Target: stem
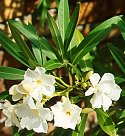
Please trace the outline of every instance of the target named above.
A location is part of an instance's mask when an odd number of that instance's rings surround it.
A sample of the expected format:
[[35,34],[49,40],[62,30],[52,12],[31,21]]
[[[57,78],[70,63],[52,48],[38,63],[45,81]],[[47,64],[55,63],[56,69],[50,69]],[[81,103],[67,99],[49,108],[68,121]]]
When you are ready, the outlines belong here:
[[68,88],[69,87],[71,86],[67,84],[62,80],[62,79],[55,76],[54,77],[55,79],[61,82],[64,86]]
[[74,69],[79,76],[82,76],[82,74],[78,68],[72,64],[70,63],[67,64],[72,67],[73,69],[74,67]]
[[56,83],[57,85],[62,88],[65,89],[66,87],[61,84],[57,82]]

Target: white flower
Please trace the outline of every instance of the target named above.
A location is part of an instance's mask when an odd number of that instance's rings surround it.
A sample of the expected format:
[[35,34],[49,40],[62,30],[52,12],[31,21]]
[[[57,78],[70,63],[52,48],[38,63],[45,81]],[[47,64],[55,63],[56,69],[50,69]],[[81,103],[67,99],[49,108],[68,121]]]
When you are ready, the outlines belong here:
[[49,75],[45,74],[45,69],[41,67],[36,67],[36,69],[32,71],[32,70],[29,69],[25,72],[24,79],[21,83],[22,86],[20,86],[19,85],[18,90],[20,93],[29,95],[37,101],[39,101],[39,103],[42,99],[42,94],[43,94],[47,96],[52,96],[52,94],[53,94],[55,90],[55,85],[54,87],[55,79],[51,76],[53,75]]
[[94,92],[94,94],[90,101],[92,105],[93,108],[99,108],[103,107],[104,112],[105,111],[109,109],[109,108],[112,104],[112,100],[115,101],[116,101],[120,98],[120,94],[122,90],[115,82],[114,77],[111,73],[105,73],[102,77],[100,81],[100,75],[96,73],[95,73],[91,76],[90,77],[90,81],[92,85],[92,87],[91,87],[85,92],[85,96],[88,96],[93,94]]
[[55,105],[51,106],[52,111],[54,115],[54,126],[61,127],[65,129],[70,128],[74,130],[75,130],[76,125],[80,123],[81,119],[80,114],[82,110],[81,108],[74,104],[71,104],[70,100],[68,98],[64,98],[66,99],[62,102],[57,102]]
[[3,113],[6,117],[7,118],[5,122],[5,126],[17,126],[19,129],[20,131],[21,127],[19,121],[15,113],[15,108],[16,110],[17,105],[13,105],[8,101],[6,100],[4,104],[3,105]]
[[20,124],[23,129],[26,128],[29,130],[33,129],[35,132],[40,133],[47,133],[48,127],[47,121],[51,121],[53,119],[53,115],[49,108],[43,108],[42,104],[41,103],[37,103],[36,107],[37,107],[36,109],[32,109],[23,103],[24,104],[19,105],[16,110],[16,114],[20,119]]
[[17,101],[21,99],[22,97],[23,99],[23,103],[27,104],[30,108],[35,109],[36,107],[35,103],[32,97],[31,95],[30,97],[30,92],[29,91],[24,89],[22,85],[23,84],[19,84],[17,85],[13,85],[9,90],[9,94],[12,95],[12,99],[13,101]]
[[9,90],[9,94],[12,95],[12,99],[13,101],[17,101],[21,99],[23,96],[18,90],[18,85],[13,85]]

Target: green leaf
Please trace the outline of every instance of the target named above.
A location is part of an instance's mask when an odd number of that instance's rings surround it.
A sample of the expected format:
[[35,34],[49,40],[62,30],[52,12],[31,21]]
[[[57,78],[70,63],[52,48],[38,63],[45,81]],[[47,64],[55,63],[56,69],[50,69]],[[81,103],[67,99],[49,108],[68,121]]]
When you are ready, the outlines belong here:
[[115,80],[116,84],[121,84],[119,83],[125,82],[125,77],[121,76],[115,76]]
[[91,61],[91,57],[89,53],[87,53],[79,62],[79,64],[81,68],[82,71],[85,72],[93,70],[92,62]]
[[44,65],[47,61],[47,56],[46,55],[42,53],[42,65]]
[[44,67],[48,70],[52,70],[56,68],[60,68],[63,64],[57,60],[50,60],[44,64],[43,67]]
[[60,3],[58,11],[58,21],[59,29],[61,34],[62,40],[64,43],[65,35],[66,31],[69,20],[69,11],[68,0],[61,0]]
[[35,44],[32,44],[32,45],[32,49],[36,59],[39,65],[42,66],[42,55],[40,49],[33,45]]
[[[36,46],[48,57],[51,59],[53,59],[53,56],[55,60],[57,58],[56,55],[57,54],[58,54],[57,52],[53,47],[53,46],[49,44],[47,40],[44,38],[39,38],[38,33],[37,35],[36,31],[32,25],[30,24],[27,25],[21,22],[17,21],[15,21],[11,20],[11,23],[24,35]],[[58,56],[60,55],[57,55],[57,57]]]
[[14,68],[2,66],[0,66],[0,78],[4,79],[13,80],[23,80],[24,79],[24,75],[25,71]]
[[5,92],[1,92],[0,95],[0,100],[10,99],[10,96],[8,91],[3,91]]
[[71,132],[71,129],[66,129],[60,128],[56,128],[53,134],[51,135],[54,136],[70,136]]
[[43,8],[43,0],[40,0],[34,12],[33,11],[32,19],[33,25],[35,23],[37,15],[40,13],[41,13],[41,9]]
[[81,72],[76,65],[72,65],[71,63],[67,63],[72,67],[72,73],[76,73],[76,74],[80,79],[82,77],[82,73]]
[[35,60],[35,59],[31,51],[25,42],[21,37],[19,33],[15,27],[16,26],[12,26],[14,25],[10,23],[12,22],[8,21],[9,25],[10,28],[13,36],[15,40],[21,51],[25,58],[26,56],[27,60],[29,58],[33,60]]
[[124,39],[125,41],[125,23],[122,19],[121,21],[119,21],[117,25],[119,28]]
[[125,90],[123,89],[122,88],[121,96],[125,97]]
[[18,131],[17,132],[12,135],[14,136],[20,136],[20,135]]
[[68,24],[66,31],[64,43],[64,46],[66,53],[69,46],[74,33],[78,18],[79,12],[79,5],[78,5],[73,13],[69,23]]
[[30,65],[32,69],[34,69],[38,66],[41,66],[36,62],[34,61],[29,58],[28,61],[28,62]]
[[85,125],[86,125],[87,114],[82,114],[81,117],[81,122],[78,126],[77,124],[77,131],[72,131],[72,136],[84,136]]
[[16,59],[20,62],[28,67],[30,67],[27,63],[27,61],[23,55],[21,54],[21,50],[19,48],[16,43],[12,42],[7,36],[0,31],[0,43],[4,49]]
[[112,122],[110,117],[107,113],[100,109],[97,109],[95,110],[97,114],[98,122],[103,131],[107,134],[111,136],[116,136],[116,133],[115,124]]
[[122,111],[118,111],[116,114],[119,119],[124,118],[125,118],[125,110],[120,110]]
[[125,56],[123,52],[119,49],[118,48],[113,46],[112,44],[108,44],[108,47],[113,57],[120,68],[123,72],[125,75]]
[[94,63],[96,70],[97,72],[98,70],[98,74],[99,72],[102,76],[104,73],[113,73],[111,66],[108,64],[103,62],[101,63],[97,61],[98,62],[94,62]]
[[61,36],[58,28],[55,21],[52,16],[48,13],[47,14],[48,18],[48,22],[51,33],[54,41],[57,47],[57,51],[58,49],[60,54],[62,57],[64,54],[64,48]]
[[60,2],[60,0],[56,0],[56,6],[58,9]]
[[36,133],[32,130],[30,130],[29,132],[28,130],[27,136],[32,136]]
[[[78,45],[83,39],[84,38],[80,31],[76,29],[73,36],[72,40],[69,47],[69,53],[68,53],[71,59],[71,56],[73,56],[72,51],[72,49],[77,47]],[[89,53],[87,53],[84,57],[79,60],[79,64],[81,68],[82,71],[84,72],[88,71],[93,70],[92,62],[91,61],[91,57]]]
[[47,2],[46,0],[43,0],[43,5],[41,9],[42,11],[40,17],[40,22],[42,26],[43,27],[45,23],[47,17],[47,13],[48,9],[47,11],[48,7]]
[[85,37],[79,45],[77,49],[74,50],[74,55],[72,61],[73,64],[78,63],[80,59],[81,58],[87,54],[89,52],[96,46],[97,46],[102,39],[112,30],[112,26],[113,24],[117,24],[120,20],[121,22],[121,17],[123,16],[116,16],[114,17],[113,17],[107,20],[98,26],[88,34],[89,35]]
[[13,25],[23,34],[29,39],[31,39],[36,42],[37,42],[39,37],[35,29],[32,24],[29,23],[28,25],[21,22],[22,21],[9,20],[9,23],[10,21],[12,25]]
[[47,40],[43,37],[39,39],[40,47],[40,49],[42,52],[43,53],[51,59],[58,59],[56,58],[60,59],[60,57],[57,51],[55,51],[55,50],[51,44],[49,44]]
[[85,38],[83,36],[78,29],[75,29],[75,31],[73,35],[72,39],[68,48],[68,53],[67,53],[69,57],[69,58],[75,54],[72,53],[75,53],[71,51],[74,50],[78,47],[79,43]]

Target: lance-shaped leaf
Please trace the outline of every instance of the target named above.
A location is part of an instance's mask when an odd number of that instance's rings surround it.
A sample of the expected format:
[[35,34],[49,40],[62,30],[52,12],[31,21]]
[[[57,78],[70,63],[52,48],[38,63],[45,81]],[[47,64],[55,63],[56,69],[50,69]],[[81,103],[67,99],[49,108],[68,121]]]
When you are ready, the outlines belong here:
[[10,23],[12,22],[8,21],[9,25],[10,28],[13,36],[15,40],[21,51],[25,58],[26,56],[27,60],[29,58],[33,60],[35,60],[35,59],[31,51],[25,42],[21,37],[19,33],[15,27],[16,26],[12,26],[14,25]]
[[40,11],[42,9],[40,16],[40,22],[42,26],[43,27],[46,21],[48,9],[49,8],[49,4],[48,4],[47,0],[43,0],[43,4],[41,5],[43,5],[41,9],[40,7]]
[[[25,36],[36,46],[48,57],[51,59],[53,59],[53,56],[55,60],[57,57],[58,56],[59,56],[58,52],[54,49],[52,45],[50,45],[46,39],[42,37],[42,38],[39,37],[36,31],[32,25],[30,24],[27,25],[19,21],[16,21],[10,20],[11,24],[12,24]],[[55,55],[58,54],[57,56]]]
[[98,109],[95,110],[97,114],[98,122],[103,131],[107,134],[111,136],[116,136],[116,132],[115,125],[112,121],[109,115],[105,112],[102,111],[104,110]]
[[32,19],[33,25],[35,23],[37,15],[40,13],[43,7],[43,0],[40,0],[32,15]]
[[63,64],[57,60],[50,60],[44,64],[43,67],[48,70],[52,70],[56,68],[60,68]]
[[29,57],[28,62],[30,65],[32,69],[34,69],[38,66],[39,67],[40,66],[37,62],[32,60],[31,60]]
[[51,44],[49,44],[49,42],[43,37],[39,39],[40,46],[39,44],[40,48],[40,49],[42,52],[43,53],[51,59],[56,59],[57,57],[60,61],[61,58],[59,54],[58,55],[58,51],[55,50]]
[[119,49],[116,47],[115,47],[110,43],[109,42],[108,47],[113,57],[120,68],[123,72],[124,74],[125,72],[125,56],[123,52]]
[[120,76],[115,76],[115,80],[116,84],[121,84],[119,83],[125,82],[125,77],[118,75]]
[[[78,29],[76,29],[73,36],[72,40],[69,47],[68,56],[70,56],[70,59],[72,55],[73,57],[73,54],[72,49],[77,48],[78,44],[85,38],[83,36]],[[88,71],[93,70],[91,59],[91,57],[89,53],[87,53],[84,57],[80,59],[78,64],[80,65],[82,71],[84,72]]]
[[64,48],[61,36],[58,28],[55,21],[52,16],[48,13],[47,14],[48,18],[48,22],[51,33],[54,41],[56,45],[58,50],[59,50],[59,52],[63,57],[64,53]]
[[79,12],[79,5],[78,5],[73,13],[69,23],[68,24],[66,31],[64,43],[64,45],[65,50],[66,52],[69,46],[74,33],[78,18]]
[[70,136],[71,134],[71,129],[66,129],[60,128],[56,128],[53,134],[51,135],[54,136]]
[[58,21],[59,29],[61,34],[62,40],[64,43],[64,39],[67,27],[69,20],[69,11],[68,0],[61,0],[60,3],[58,11]]
[[81,123],[78,125],[77,126],[75,131],[72,131],[72,136],[84,136],[85,125],[86,125],[87,114],[82,114],[81,117]]
[[33,43],[32,45],[32,49],[35,57],[39,65],[42,66],[42,54],[40,50],[40,49],[35,46],[34,45]]
[[24,79],[24,75],[25,71],[14,68],[2,66],[0,66],[0,78],[4,79],[13,80],[23,80]]
[[22,56],[21,51],[17,45],[17,44],[10,40],[6,35],[1,32],[0,33],[0,43],[4,49],[16,59],[20,62],[28,67],[30,67],[27,63],[27,61],[23,55]]
[[121,22],[121,17],[123,16],[114,16],[116,17],[112,17],[112,18],[107,20],[98,26],[93,30],[89,33],[89,35],[85,37],[79,45],[77,49],[75,49],[74,54],[72,61],[73,64],[79,62],[79,59],[86,55],[89,52],[96,46],[97,46],[102,39],[112,30],[112,26],[113,24],[117,24],[120,20]]
[[122,35],[125,41],[125,23],[122,19],[121,21],[119,21],[117,25],[120,30]]
[[5,92],[1,92],[0,95],[0,100],[6,100],[4,99],[8,100],[11,100],[11,96],[9,95],[9,91],[3,91]]

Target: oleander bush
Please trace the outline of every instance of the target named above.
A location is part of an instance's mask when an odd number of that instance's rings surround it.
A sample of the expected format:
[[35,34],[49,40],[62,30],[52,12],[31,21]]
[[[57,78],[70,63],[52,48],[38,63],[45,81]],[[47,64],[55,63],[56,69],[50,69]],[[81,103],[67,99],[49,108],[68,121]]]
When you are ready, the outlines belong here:
[[[98,119],[98,124],[93,125],[92,132],[92,136],[108,135],[113,136],[121,135],[124,133],[125,121],[124,99],[125,93],[124,89],[125,73],[125,59],[124,50],[121,50],[118,45],[111,42],[106,43],[105,51],[105,56],[100,55],[101,49],[100,52],[95,50],[97,45],[107,37],[110,32],[115,29],[118,29],[122,36],[123,44],[125,39],[125,23],[122,15],[116,16],[109,19],[99,25],[94,29],[84,38],[81,32],[76,28],[79,12],[79,3],[70,17],[69,14],[68,0],[61,0],[58,10],[58,22],[56,23],[53,17],[47,11],[47,17],[48,23],[54,43],[53,45],[44,37],[40,37],[37,33],[31,23],[27,25],[19,21],[9,20],[8,23],[15,42],[8,38],[4,33],[0,31],[0,43],[5,50],[21,63],[25,66],[23,70],[10,67],[0,66],[0,78],[10,80],[18,80],[18,83],[13,85],[10,89],[0,94],[0,98],[1,102],[0,107],[3,113],[6,117],[5,126],[10,126],[14,128],[13,136],[23,135],[24,130],[27,135],[31,136],[37,133],[48,133],[48,122],[51,122],[57,128],[50,134],[53,136],[84,136],[85,132],[85,126],[88,114],[91,112],[95,111]],[[111,63],[111,62],[108,63],[104,60],[108,58],[112,56],[115,62]],[[59,70],[65,73],[65,75],[61,77],[58,73]],[[118,72],[113,65],[116,62],[119,68]],[[85,107],[82,107],[80,103],[85,102]],[[30,45],[23,39],[29,40]],[[25,38],[21,38],[23,34]]]

